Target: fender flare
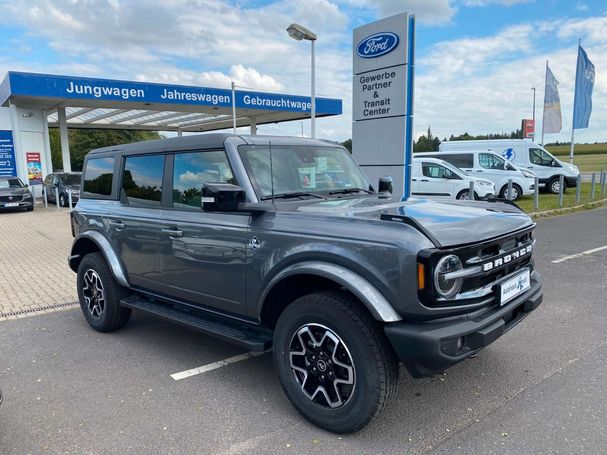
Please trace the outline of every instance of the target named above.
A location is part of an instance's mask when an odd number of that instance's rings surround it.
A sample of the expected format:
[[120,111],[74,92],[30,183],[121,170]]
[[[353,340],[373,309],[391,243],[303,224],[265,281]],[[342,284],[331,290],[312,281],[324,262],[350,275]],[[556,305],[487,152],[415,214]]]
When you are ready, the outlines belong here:
[[277,283],[286,278],[291,276],[304,274],[311,275],[315,275],[332,280],[342,286],[358,298],[371,313],[375,319],[384,322],[395,322],[403,319],[395,310],[383,294],[372,284],[369,281],[358,274],[342,266],[330,263],[315,261],[306,261],[300,263],[294,264],[286,268],[273,277],[263,293],[260,302],[262,306],[265,301],[267,296]]
[[76,264],[80,262],[81,256],[78,252],[77,246],[82,239],[86,239],[95,243],[103,255],[115,278],[121,286],[129,287],[126,273],[120,260],[109,240],[104,235],[97,231],[93,230],[88,230],[78,235],[74,242],[71,250],[71,254],[68,258],[68,264],[72,270],[77,271],[77,266]]

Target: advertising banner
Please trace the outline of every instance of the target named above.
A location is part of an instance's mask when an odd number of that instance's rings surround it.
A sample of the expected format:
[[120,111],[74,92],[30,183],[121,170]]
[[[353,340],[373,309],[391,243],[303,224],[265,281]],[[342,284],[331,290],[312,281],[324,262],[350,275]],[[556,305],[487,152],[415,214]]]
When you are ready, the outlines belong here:
[[13,136],[11,131],[4,130],[0,130],[0,176],[16,176],[17,174],[16,169]]
[[40,153],[34,152],[27,152],[26,155],[27,164],[29,185],[35,185],[42,184],[42,169],[41,162]]
[[534,138],[535,134],[535,121],[531,119],[522,119],[522,124],[523,138]]

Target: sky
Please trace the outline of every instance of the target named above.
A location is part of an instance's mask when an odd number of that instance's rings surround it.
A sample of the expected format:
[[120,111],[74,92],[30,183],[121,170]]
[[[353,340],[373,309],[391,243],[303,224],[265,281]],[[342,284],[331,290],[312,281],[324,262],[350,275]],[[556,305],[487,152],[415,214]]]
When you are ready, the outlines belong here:
[[[416,138],[430,127],[440,139],[465,132],[472,134],[510,132],[520,127],[521,118],[533,118],[533,86],[536,90],[538,132],[541,127],[546,59],[558,80],[563,118],[563,131],[545,136],[545,142],[570,141],[577,44],[579,39],[596,69],[592,114],[588,129],[575,130],[576,142],[607,141],[607,0],[182,0],[0,0],[0,78],[9,70],[229,88],[231,81],[251,89],[306,95],[310,92],[310,43],[289,38],[285,30],[289,24],[296,21],[316,33],[317,95],[343,99],[343,116],[317,119],[317,137],[343,141],[351,137],[352,61],[352,29],[402,11],[416,14],[416,45],[414,130]],[[300,135],[302,122],[259,126],[258,134]],[[304,135],[309,135],[310,121],[303,121]]]

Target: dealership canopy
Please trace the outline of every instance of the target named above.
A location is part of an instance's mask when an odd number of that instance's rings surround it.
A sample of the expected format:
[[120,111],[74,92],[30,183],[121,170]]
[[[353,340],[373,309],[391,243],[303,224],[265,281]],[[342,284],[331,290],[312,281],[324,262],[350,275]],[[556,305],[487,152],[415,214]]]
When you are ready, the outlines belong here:
[[[68,128],[114,129],[189,132],[201,132],[231,128],[235,116],[237,127],[250,126],[251,134],[256,134],[257,125],[290,121],[310,118],[311,102],[310,97],[239,89],[224,89],[155,83],[16,72],[9,72],[0,85],[0,132],[8,136],[0,145],[0,175],[16,175],[24,179],[28,176],[27,153],[38,154],[43,175],[52,172],[48,127],[59,127],[64,172],[71,170],[68,134]],[[342,114],[342,101],[339,99],[316,97],[316,116],[322,117]]]
[[[175,131],[209,131],[232,127],[232,90],[203,87],[164,84],[15,72],[9,72],[0,86],[0,106],[6,106],[10,103],[20,106],[32,106],[45,109],[48,115],[48,126],[59,126],[59,109],[65,108],[68,128],[91,128]],[[255,125],[305,119],[310,117],[310,97],[243,90],[234,90],[237,126]],[[338,115],[342,114],[342,103],[340,99],[316,98],[316,116]]]

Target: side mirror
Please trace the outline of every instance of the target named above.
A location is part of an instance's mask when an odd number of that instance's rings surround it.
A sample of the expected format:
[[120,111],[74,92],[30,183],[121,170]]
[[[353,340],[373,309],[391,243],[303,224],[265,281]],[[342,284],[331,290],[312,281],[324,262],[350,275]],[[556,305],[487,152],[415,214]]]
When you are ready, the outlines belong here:
[[383,176],[379,178],[378,191],[380,197],[385,198],[391,198],[393,191],[393,180],[391,176]]
[[241,187],[231,184],[207,183],[202,186],[201,203],[202,209],[206,211],[238,211],[240,203],[244,203],[246,199],[245,192]]

